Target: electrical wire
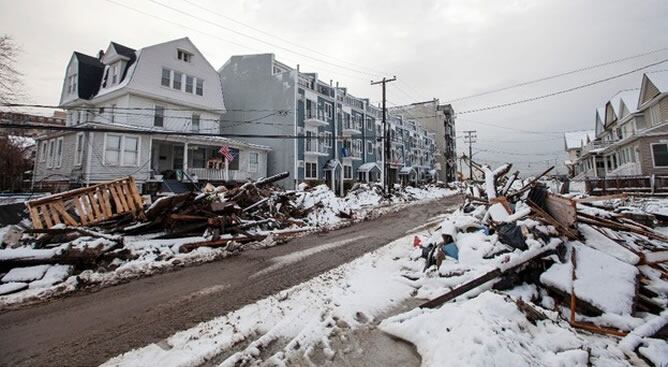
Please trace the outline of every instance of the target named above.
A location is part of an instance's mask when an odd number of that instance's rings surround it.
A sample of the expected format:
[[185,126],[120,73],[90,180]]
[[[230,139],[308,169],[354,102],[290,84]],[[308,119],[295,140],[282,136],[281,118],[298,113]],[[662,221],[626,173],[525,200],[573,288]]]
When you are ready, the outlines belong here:
[[457,115],[480,112],[502,108],[539,100],[567,93],[595,85],[612,80],[658,65],[667,62],[668,59],[664,59],[631,70],[608,77],[583,84],[573,87],[541,95],[505,103],[476,108],[468,110],[457,112]]
[[450,103],[457,102],[473,98],[487,95],[533,84],[553,79],[595,69],[606,66],[634,59],[668,50],[668,46],[663,48],[651,50],[646,52],[609,61],[593,65],[587,66],[564,72],[527,81],[514,84],[504,87],[494,89],[466,96],[451,99],[446,101],[445,103]]

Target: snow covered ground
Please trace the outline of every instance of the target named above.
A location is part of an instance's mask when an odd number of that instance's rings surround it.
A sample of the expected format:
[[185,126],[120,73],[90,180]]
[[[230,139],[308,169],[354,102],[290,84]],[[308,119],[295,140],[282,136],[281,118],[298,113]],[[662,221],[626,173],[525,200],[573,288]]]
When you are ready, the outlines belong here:
[[[505,269],[547,248],[556,249],[561,242],[553,237],[547,244],[539,237],[554,235],[555,229],[526,218],[520,222],[537,235],[528,237],[526,250],[510,249],[492,257],[506,246],[498,241],[498,234],[489,235],[480,222],[486,211],[483,205],[469,214],[460,211],[445,217],[436,217],[386,246],[301,284],[153,344],[126,353],[109,360],[104,366],[140,366],[151,364],[166,366],[196,366],[212,362],[221,366],[290,365],[336,365],[337,358],[352,351],[337,346],[345,345],[354,329],[377,326],[385,332],[415,345],[424,366],[621,366],[645,364],[633,351],[638,346],[644,357],[659,366],[667,365],[666,342],[648,337],[668,321],[668,311],[658,316],[647,313],[637,313],[631,316],[628,301],[631,278],[637,276],[637,268],[625,261],[589,246],[589,235],[584,242],[568,242],[566,259],[574,248],[583,269],[575,286],[576,294],[587,294],[589,301],[603,309],[604,315],[593,321],[631,332],[620,345],[620,338],[589,333],[572,328],[567,321],[567,310],[557,304],[551,296],[535,285],[524,283],[505,290],[493,290],[491,281],[438,308],[404,311],[406,304],[434,298],[493,269]],[[459,248],[458,259],[446,257],[439,267],[433,266],[426,270],[421,248],[413,248],[415,232],[425,244],[444,235],[452,236]],[[545,282],[557,287],[569,287],[570,278],[563,276],[569,267],[552,254],[554,265],[544,274]],[[544,315],[544,319],[530,320],[517,304],[519,298]],[[654,278],[665,303],[668,298],[667,282],[654,274]]]
[[[172,239],[154,239],[159,233],[145,236],[126,236],[123,240],[123,247],[117,251],[119,256],[94,269],[73,273],[72,267],[58,264],[33,267],[12,269],[6,274],[0,273],[0,309],[25,303],[40,301],[48,298],[73,292],[81,288],[107,286],[127,281],[131,279],[169,270],[177,267],[217,260],[238,253],[224,248],[213,248],[201,247],[189,253],[182,253],[178,250],[184,244],[207,240],[202,236]],[[388,199],[384,198],[378,188],[362,185],[344,198],[337,197],[324,185],[308,191],[300,191],[297,198],[298,204],[305,208],[315,207],[310,211],[306,222],[314,230],[328,230],[377,216],[387,212],[397,210],[406,205],[413,205],[429,200],[454,195],[458,191],[432,186],[417,188],[410,187],[398,190],[396,195]],[[111,241],[83,236],[69,243],[55,244],[49,248],[38,249],[31,245],[0,249],[0,261],[29,258],[36,259],[47,259],[55,256],[69,248],[83,249],[100,245],[111,246]],[[270,238],[252,247],[274,246],[275,242]],[[0,230],[1,236],[8,227]]]

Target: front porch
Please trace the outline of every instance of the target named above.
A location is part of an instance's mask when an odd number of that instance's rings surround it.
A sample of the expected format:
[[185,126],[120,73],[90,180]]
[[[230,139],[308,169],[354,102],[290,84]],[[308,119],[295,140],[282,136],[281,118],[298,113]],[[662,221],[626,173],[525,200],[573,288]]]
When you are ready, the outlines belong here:
[[240,150],[230,147],[230,152],[235,158],[231,161],[226,160],[219,152],[220,146],[197,143],[153,139],[151,149],[151,169],[154,179],[161,180],[176,180],[182,182],[210,182],[221,183],[227,181],[241,181],[250,178],[249,171],[240,169]]

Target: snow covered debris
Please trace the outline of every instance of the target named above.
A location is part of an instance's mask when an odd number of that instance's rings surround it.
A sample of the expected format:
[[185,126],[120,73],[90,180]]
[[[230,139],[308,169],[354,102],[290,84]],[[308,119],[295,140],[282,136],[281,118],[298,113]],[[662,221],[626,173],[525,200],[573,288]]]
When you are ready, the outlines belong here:
[[386,319],[380,325],[381,330],[415,345],[422,358],[422,366],[529,366],[540,365],[587,366],[588,356],[586,349],[586,343],[571,330],[550,320],[538,322],[538,325],[533,325],[509,298],[488,291],[466,302],[454,302],[435,310],[418,309]]
[[49,265],[37,265],[35,266],[11,269],[1,280],[3,282],[27,282],[41,279],[50,267]]
[[[603,311],[618,314],[631,314],[633,307],[636,289],[637,268],[596,249],[585,246],[577,242],[569,243],[576,251],[576,269],[575,292],[577,297],[588,302]],[[540,281],[545,284],[556,288],[570,295],[572,287],[572,264],[569,262],[564,264],[556,263],[541,275]]]

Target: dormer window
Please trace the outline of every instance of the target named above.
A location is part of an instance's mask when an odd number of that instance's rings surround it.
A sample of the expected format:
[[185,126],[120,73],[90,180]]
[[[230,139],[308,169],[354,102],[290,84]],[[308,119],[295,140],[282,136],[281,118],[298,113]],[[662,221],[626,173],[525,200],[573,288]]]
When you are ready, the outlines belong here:
[[67,82],[67,93],[70,94],[75,94],[77,91],[77,75],[75,74],[70,76],[69,75]]
[[111,66],[111,84],[114,85],[119,81],[120,67],[120,63],[117,63]]
[[193,54],[190,53],[183,50],[177,50],[177,59],[186,62],[191,62]]

